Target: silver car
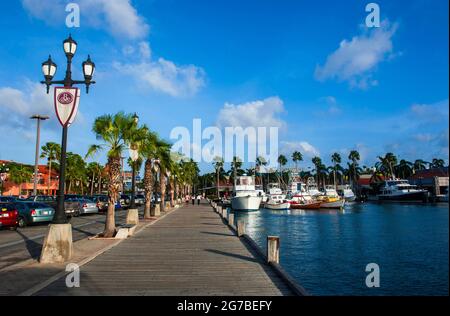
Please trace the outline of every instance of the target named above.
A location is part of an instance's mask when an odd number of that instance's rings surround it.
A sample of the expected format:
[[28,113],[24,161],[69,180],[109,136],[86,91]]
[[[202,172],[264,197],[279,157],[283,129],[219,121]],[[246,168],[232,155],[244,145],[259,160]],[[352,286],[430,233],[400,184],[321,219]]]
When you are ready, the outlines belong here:
[[99,210],[96,203],[93,201],[86,199],[79,199],[79,201],[81,205],[80,213],[81,215],[86,214],[90,214],[99,213]]

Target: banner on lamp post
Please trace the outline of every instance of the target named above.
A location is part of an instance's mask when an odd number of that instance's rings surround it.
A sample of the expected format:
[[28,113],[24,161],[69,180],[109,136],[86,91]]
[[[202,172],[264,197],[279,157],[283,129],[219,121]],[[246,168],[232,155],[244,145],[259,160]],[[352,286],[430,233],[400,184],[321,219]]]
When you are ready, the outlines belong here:
[[61,87],[55,87],[54,99],[55,105],[55,110],[57,117],[59,121],[62,126],[70,126],[73,122],[77,114],[79,102],[79,88]]

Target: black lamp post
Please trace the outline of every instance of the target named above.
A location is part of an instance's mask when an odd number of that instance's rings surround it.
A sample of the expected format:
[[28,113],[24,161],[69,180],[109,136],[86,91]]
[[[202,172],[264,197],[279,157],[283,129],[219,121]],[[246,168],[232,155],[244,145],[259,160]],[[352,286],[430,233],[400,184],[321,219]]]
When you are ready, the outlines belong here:
[[[71,69],[72,65],[72,60],[75,54],[77,47],[77,42],[70,37],[63,41],[63,47],[67,61],[67,67],[64,80],[60,80],[52,81],[57,69],[57,65],[52,60],[50,55],[48,60],[41,64],[45,80],[41,82],[41,83],[46,85],[48,94],[52,84],[61,84],[65,87],[71,87],[75,85],[82,84],[86,85],[86,93],[89,93],[89,86],[96,83],[92,80],[95,69],[95,65],[91,60],[89,55],[87,60],[82,63],[84,78],[84,80],[72,80],[72,73]],[[68,124],[63,126],[60,164],[59,187],[57,199],[57,206],[53,222],[55,224],[63,224],[67,223],[67,218],[65,214],[64,203],[65,182],[66,162],[67,138]]]
[[[131,194],[130,209],[134,209],[135,207],[135,194],[136,188],[135,190],[136,182],[136,162],[138,158],[138,153],[137,148],[130,148],[131,157],[132,163],[132,181]],[[134,112],[133,119],[136,126],[139,122],[139,116],[135,113]]]

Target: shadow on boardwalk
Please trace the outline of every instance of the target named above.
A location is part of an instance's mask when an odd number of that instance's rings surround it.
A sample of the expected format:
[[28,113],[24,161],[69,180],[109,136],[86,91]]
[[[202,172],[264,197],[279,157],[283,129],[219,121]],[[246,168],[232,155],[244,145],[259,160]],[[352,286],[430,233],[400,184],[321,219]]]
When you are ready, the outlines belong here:
[[80,288],[66,288],[64,277],[43,289],[36,295],[171,295],[190,296],[225,295],[241,296],[264,295],[268,296],[283,295],[294,295],[289,288],[267,264],[225,226],[219,216],[213,212],[209,206],[203,204],[199,206],[189,205],[179,209],[98,257],[81,268]]

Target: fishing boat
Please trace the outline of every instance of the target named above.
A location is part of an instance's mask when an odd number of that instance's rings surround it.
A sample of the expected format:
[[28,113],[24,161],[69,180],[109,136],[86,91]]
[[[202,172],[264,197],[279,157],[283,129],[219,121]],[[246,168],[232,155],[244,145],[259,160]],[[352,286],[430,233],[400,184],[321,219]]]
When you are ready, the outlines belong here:
[[337,192],[334,188],[333,186],[327,186],[325,189],[325,194],[317,197],[318,201],[322,202],[321,203],[321,208],[337,209],[343,209],[345,205],[345,199],[340,197]]
[[320,209],[321,205],[321,202],[314,199],[308,194],[309,195],[307,195],[299,193],[293,196],[291,200],[289,200],[290,206],[293,209]]
[[236,184],[234,188],[234,195],[231,199],[231,206],[234,211],[255,211],[259,210],[262,199],[261,193],[256,191],[254,178],[250,176],[241,176],[236,178]]
[[281,196],[273,196],[269,198],[270,199],[266,202],[265,207],[266,209],[275,210],[286,210],[290,209],[290,203],[281,198]]

